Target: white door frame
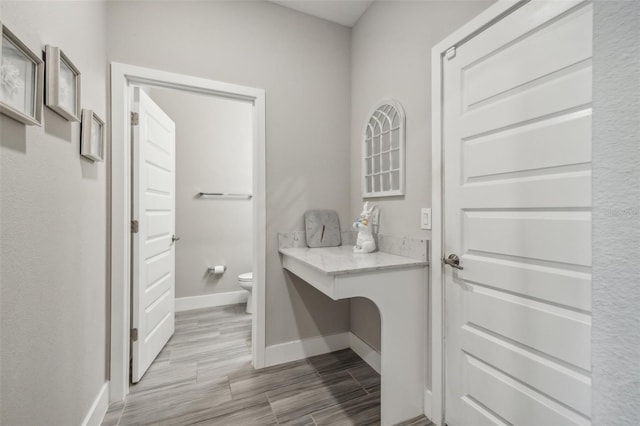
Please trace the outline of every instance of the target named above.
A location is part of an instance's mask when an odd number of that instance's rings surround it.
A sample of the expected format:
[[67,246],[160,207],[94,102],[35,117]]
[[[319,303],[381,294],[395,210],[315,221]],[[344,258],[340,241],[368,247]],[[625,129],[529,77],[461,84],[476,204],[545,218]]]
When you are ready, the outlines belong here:
[[429,367],[431,371],[431,400],[429,406],[427,390],[425,401],[426,414],[435,425],[444,426],[445,369],[444,347],[444,284],[442,271],[443,245],[443,222],[442,218],[443,200],[443,153],[443,82],[442,61],[447,51],[452,47],[459,46],[475,35],[501,19],[527,2],[529,0],[500,0],[433,47],[431,51],[431,66],[432,146],[432,237],[430,273],[431,292],[430,296],[431,326],[431,358]]
[[129,357],[131,250],[130,226],[131,216],[131,146],[129,85],[142,84],[170,88],[220,97],[242,100],[253,103],[253,202],[254,237],[253,242],[254,312],[252,320],[252,347],[253,365],[257,368],[264,368],[265,342],[266,211],[265,168],[265,90],[114,62],[111,66],[111,125],[110,188],[111,199],[110,248],[111,315],[110,322],[110,402],[122,401],[129,391]]

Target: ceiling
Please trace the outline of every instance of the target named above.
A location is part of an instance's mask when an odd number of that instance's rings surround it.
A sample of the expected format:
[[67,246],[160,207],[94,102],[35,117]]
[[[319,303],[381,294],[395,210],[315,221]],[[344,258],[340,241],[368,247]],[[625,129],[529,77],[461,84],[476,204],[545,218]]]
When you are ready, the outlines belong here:
[[273,3],[310,15],[314,16],[346,26],[352,27],[374,0],[268,0]]

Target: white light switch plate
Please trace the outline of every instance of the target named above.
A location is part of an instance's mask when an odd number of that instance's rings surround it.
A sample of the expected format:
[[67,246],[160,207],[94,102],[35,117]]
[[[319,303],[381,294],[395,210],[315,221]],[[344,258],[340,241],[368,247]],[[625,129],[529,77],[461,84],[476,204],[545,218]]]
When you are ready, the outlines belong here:
[[378,226],[379,224],[379,208],[375,206],[372,212],[372,219],[371,217],[372,225],[374,226]]
[[421,211],[421,229],[431,230],[431,208],[422,208]]

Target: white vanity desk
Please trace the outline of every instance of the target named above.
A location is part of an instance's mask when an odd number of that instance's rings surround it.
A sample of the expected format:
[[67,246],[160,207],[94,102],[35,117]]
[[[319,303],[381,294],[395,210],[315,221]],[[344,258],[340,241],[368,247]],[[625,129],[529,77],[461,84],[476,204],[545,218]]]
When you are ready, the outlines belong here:
[[[368,298],[377,305],[381,316],[381,422],[383,426],[394,424],[423,414],[425,382],[425,333],[427,297],[427,264],[426,241],[401,239],[391,242],[387,236],[387,246],[399,252],[406,251],[406,246],[414,246],[408,251],[419,252],[417,257],[408,257],[379,251],[371,254],[354,254],[350,245],[325,248],[294,247],[280,239],[283,267],[334,300],[356,297]],[[379,245],[384,249],[384,240]]]

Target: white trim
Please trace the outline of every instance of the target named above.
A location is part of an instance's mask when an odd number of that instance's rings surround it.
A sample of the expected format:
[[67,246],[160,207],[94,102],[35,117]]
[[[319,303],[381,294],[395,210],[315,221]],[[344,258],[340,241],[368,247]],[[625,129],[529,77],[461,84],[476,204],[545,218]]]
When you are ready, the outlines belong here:
[[426,417],[430,420],[431,420],[433,413],[432,403],[433,397],[432,393],[429,389],[425,389],[424,396],[424,413]]
[[440,50],[436,51],[437,46],[433,48],[431,64],[432,68],[432,171],[432,241],[430,253],[431,257],[429,264],[431,291],[429,298],[430,302],[431,322],[431,382],[432,398],[431,405],[432,415],[429,419],[438,426],[444,425],[444,371],[445,367],[443,353],[444,347],[443,336],[444,321],[443,314],[443,293],[441,264],[442,254],[442,177],[442,153],[441,138],[442,134],[441,123],[442,116],[441,105],[442,98],[441,83],[441,58],[444,53]]
[[265,354],[266,366],[270,366],[299,360],[343,349],[349,348],[350,340],[350,332],[345,332],[325,336],[321,336],[272,345],[266,347]]
[[81,425],[84,426],[99,426],[102,422],[107,411],[109,404],[109,382],[105,382],[102,386],[83,421]]
[[129,339],[130,319],[129,315],[130,299],[129,283],[130,277],[130,234],[129,230],[131,217],[130,192],[130,108],[128,88],[132,83],[166,87],[250,102],[254,105],[253,112],[253,198],[254,238],[252,271],[254,275],[252,334],[253,365],[257,368],[265,367],[265,288],[266,266],[266,243],[265,130],[265,90],[259,89],[114,62],[111,66],[111,152],[109,157],[111,173],[110,186],[111,204],[110,243],[111,281],[111,353],[110,360],[111,382],[109,388],[111,402],[124,400],[129,388]]
[[[442,106],[442,60],[447,50],[454,46],[458,46],[525,1],[500,0],[432,48],[431,53],[431,111],[432,134],[431,138],[432,148],[432,240],[430,266],[430,276],[431,288],[430,301],[431,323],[431,387],[430,404],[425,403],[425,415],[437,426],[445,425],[444,401],[445,393],[444,322],[444,292],[442,278],[442,266],[441,261],[443,257],[442,210]],[[431,412],[427,413],[427,407]]]
[[237,291],[196,296],[179,298],[175,298],[175,312],[180,312],[198,309],[244,303],[247,301],[249,292],[244,290]]
[[378,351],[356,335],[351,332],[344,332],[335,334],[291,341],[289,342],[267,346],[265,352],[266,366],[271,366],[304,359],[313,356],[320,355],[344,349],[350,348],[371,367],[380,374],[381,368],[381,355]]
[[379,374],[381,374],[381,355],[379,351],[378,351],[363,340],[358,336],[351,331],[349,338],[349,345],[352,350]]

